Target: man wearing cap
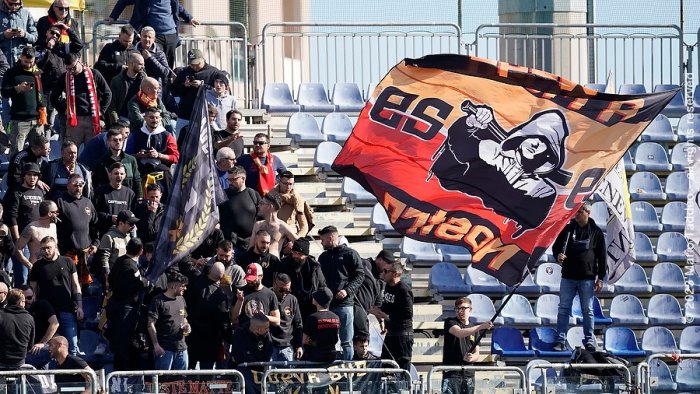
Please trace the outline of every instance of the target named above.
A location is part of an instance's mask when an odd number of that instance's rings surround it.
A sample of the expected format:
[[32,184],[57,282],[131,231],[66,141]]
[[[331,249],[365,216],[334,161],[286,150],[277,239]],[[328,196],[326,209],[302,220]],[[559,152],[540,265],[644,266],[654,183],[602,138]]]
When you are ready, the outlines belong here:
[[287,254],[291,251],[292,244],[298,237],[294,228],[278,218],[277,214],[281,207],[281,199],[277,192],[270,192],[263,197],[259,210],[263,220],[256,222],[253,228],[253,233],[256,234],[260,230],[264,230],[271,236],[271,241],[269,249],[271,254],[279,258],[282,253]]
[[333,292],[334,297],[329,309],[339,316],[341,322],[340,337],[344,360],[351,360],[353,356],[353,348],[352,341],[354,334],[354,299],[357,291],[364,279],[365,274],[361,258],[357,252],[346,245],[339,242],[338,230],[333,226],[327,226],[320,230],[319,233],[324,251],[318,258],[329,289]]
[[188,66],[181,71],[175,79],[171,87],[173,96],[180,97],[178,119],[176,127],[176,136],[180,133],[182,128],[188,125],[194,108],[194,104],[199,88],[203,85],[210,87],[214,87],[214,82],[221,72],[220,70],[206,62],[203,54],[200,49],[192,49],[187,52],[187,58]]
[[133,45],[135,32],[133,27],[129,25],[122,25],[117,39],[112,42],[105,45],[100,52],[95,68],[102,74],[109,85],[114,77],[129,67],[127,65],[130,54],[135,52]]
[[188,353],[185,338],[192,331],[187,319],[186,304],[183,295],[187,285],[187,278],[175,271],[168,271],[167,276],[167,288],[165,292],[154,297],[150,303],[148,315],[148,331],[153,347],[155,362],[155,370],[188,370]]
[[[217,131],[213,131],[213,144],[215,151],[227,146],[232,149],[236,159],[243,155],[245,144],[243,137],[240,134],[240,128],[243,123],[242,113],[239,111],[234,109],[224,114],[225,116],[223,120],[224,127]],[[221,112],[218,112],[217,116],[221,117]]]
[[236,100],[229,90],[229,80],[228,73],[222,70],[216,77],[213,84],[213,89],[207,91],[206,97],[207,103],[213,106],[217,109],[216,129],[220,130],[225,128],[227,124],[226,115],[230,112],[236,110]]
[[278,193],[281,201],[281,206],[277,215],[279,218],[295,229],[297,237],[305,237],[313,225],[313,212],[305,200],[294,188],[295,181],[293,173],[289,171],[283,171],[280,175],[279,184],[272,190]]
[[303,361],[331,363],[336,360],[336,355],[335,346],[339,339],[339,334],[342,324],[341,320],[336,314],[328,309],[334,297],[330,289],[323,287],[314,292],[312,296],[313,304],[317,310],[304,321],[303,337],[304,349]]
[[[23,184],[23,169],[26,163],[33,163],[40,167],[45,159],[43,158],[48,158],[51,150],[49,140],[43,135],[36,135],[28,140],[30,145],[11,156],[9,162],[7,172],[7,176],[8,190]],[[48,191],[50,187],[39,179],[38,185],[43,191]]]
[[280,325],[280,319],[279,304],[276,296],[271,290],[263,285],[263,269],[261,265],[256,263],[252,263],[247,266],[245,279],[246,285],[243,290],[236,290],[236,301],[231,310],[231,321],[234,326],[240,326],[249,321],[252,316],[259,313],[266,315],[272,325]]
[[579,295],[583,317],[584,346],[589,352],[597,349],[594,331],[594,321],[593,302],[594,292],[602,289],[604,279],[607,273],[607,259],[605,239],[602,231],[590,217],[591,207],[590,203],[584,203],[577,212],[573,221],[564,228],[555,241],[552,248],[554,254],[562,267],[562,276],[560,288],[560,300],[557,319],[558,340],[553,349],[560,351],[565,350],[566,338],[573,301],[576,295]]
[[10,113],[10,127],[11,133],[10,152],[13,154],[23,149],[25,141],[29,136],[44,134],[44,127],[47,123],[46,100],[42,86],[41,73],[35,63],[36,53],[33,47],[24,47],[21,52],[17,63],[7,71],[2,79],[2,94],[3,98],[11,100]]
[[312,304],[312,293],[319,289],[326,286],[326,281],[320,266],[315,257],[310,255],[310,244],[308,240],[301,238],[294,241],[291,254],[283,258],[280,265],[281,271],[287,274],[291,279],[291,287],[292,293],[299,301],[300,309],[303,322],[311,314],[316,311]]
[[246,240],[251,237],[253,226],[255,225],[258,207],[262,199],[258,192],[253,189],[246,186],[246,173],[245,169],[239,166],[234,166],[228,173],[228,179],[229,188],[225,190],[227,200],[221,204],[219,206],[221,220],[220,225],[225,238],[231,240],[239,250],[246,250],[248,246]]
[[139,220],[130,210],[123,210],[117,214],[117,223],[106,234],[102,236],[98,249],[92,264],[95,269],[93,272],[99,272],[99,277],[107,291],[110,287],[108,280],[109,273],[118,257],[123,256],[126,252],[126,246],[131,238],[131,234]]
[[262,284],[266,287],[272,287],[274,275],[282,270],[280,259],[270,252],[271,238],[270,234],[265,230],[258,230],[253,237],[252,242],[252,247],[239,255],[236,260],[238,265],[243,268],[248,266],[252,263],[258,263],[263,269],[264,275]]

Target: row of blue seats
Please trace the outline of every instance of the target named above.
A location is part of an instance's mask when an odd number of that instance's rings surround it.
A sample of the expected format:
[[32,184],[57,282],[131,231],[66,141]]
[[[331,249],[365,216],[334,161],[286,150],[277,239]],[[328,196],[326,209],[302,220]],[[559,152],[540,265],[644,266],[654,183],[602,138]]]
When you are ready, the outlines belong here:
[[[670,152],[670,157],[667,149],[657,142],[643,142],[639,144],[633,145],[629,151],[630,155],[626,155],[626,160],[633,156],[634,158],[634,170],[641,171],[668,172],[674,170],[679,171],[687,169],[689,164],[689,151],[694,151],[700,154],[700,150],[697,145],[691,142],[685,142],[674,145]],[[700,128],[698,131],[700,136]]]
[[[669,202],[662,207],[660,218],[654,206],[645,201],[633,201],[631,205],[632,220],[635,231],[646,232],[676,231],[681,232],[685,231],[687,203],[680,201],[675,201]],[[610,216],[610,212],[605,202],[593,202],[590,216],[604,232],[607,228],[607,222]]]
[[660,114],[653,120],[643,132],[639,139],[643,142],[654,142],[669,143],[692,141],[700,141],[700,117],[696,114],[685,114],[679,119],[675,132],[669,118],[662,114]]
[[356,113],[362,110],[365,104],[365,99],[356,83],[336,83],[333,88],[330,101],[324,85],[320,83],[301,83],[297,91],[296,100],[294,100],[289,85],[285,83],[269,83],[264,86],[261,104],[261,108],[266,110],[270,113],[312,112],[319,113],[341,112]]
[[[633,173],[629,180],[628,188],[631,200],[637,200],[658,201],[662,200],[681,201],[687,200],[689,185],[688,173],[684,171],[671,172],[666,178],[665,188],[658,176],[652,172],[641,171]],[[600,198],[594,195],[594,199],[599,200]]]
[[332,141],[343,145],[349,136],[357,120],[357,117],[350,117],[343,113],[336,112],[327,114],[323,117],[315,117],[309,113],[299,112],[293,114],[289,119],[287,127],[287,137],[291,138],[294,142],[301,145],[304,144],[315,146],[324,141]]
[[[675,263],[663,262],[655,265],[649,281],[644,268],[637,264],[633,263],[617,282],[611,285],[606,285],[601,291],[607,293],[653,293],[660,292],[681,293],[686,291],[687,284],[686,279],[693,282],[692,286],[694,291],[700,291],[700,278],[693,276],[687,279],[682,269]],[[438,262],[431,267],[428,283],[429,288],[434,294],[449,295],[462,295],[472,292],[502,294],[509,290],[507,286],[494,277],[469,265],[463,277],[456,265],[451,262]],[[517,290],[522,293],[536,294],[543,293],[558,293],[561,279],[561,266],[556,263],[542,263],[537,267],[534,278],[529,274]]]

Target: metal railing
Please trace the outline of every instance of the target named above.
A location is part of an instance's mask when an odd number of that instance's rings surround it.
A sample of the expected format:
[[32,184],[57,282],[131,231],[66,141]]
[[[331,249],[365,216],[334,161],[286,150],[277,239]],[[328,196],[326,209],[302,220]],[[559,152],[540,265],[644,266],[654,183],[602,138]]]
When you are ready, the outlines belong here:
[[[647,357],[646,361],[640,362],[637,366],[637,383],[641,393],[646,394],[652,393],[650,364],[653,360],[665,358],[673,359],[674,355],[659,353],[657,354],[653,354]],[[700,359],[700,353],[692,353],[688,354],[683,354],[680,356],[684,359]]]
[[[38,370],[32,369],[30,370],[0,371],[0,378],[7,377],[20,378],[19,384],[21,393],[26,393],[28,383],[26,379],[27,376],[66,375],[77,375],[81,378],[88,377],[88,383],[90,387],[90,394],[96,394],[98,389],[98,380],[94,371],[89,369],[87,370],[79,369],[57,370]],[[76,382],[75,384],[80,385],[81,383]],[[60,388],[59,386],[59,392],[63,392]]]
[[[625,381],[626,387],[631,388],[632,386],[632,380],[630,371],[625,365],[619,364],[593,364],[595,363],[587,364],[565,363],[544,363],[540,364],[530,365],[525,372],[527,379],[527,385],[528,391],[531,387],[533,382],[530,381],[530,371],[533,369],[560,369],[583,368],[587,369],[591,368],[600,369],[617,369],[622,370],[625,375]],[[545,394],[547,391],[547,381],[546,374],[543,370],[542,375],[543,377],[542,382],[542,390]]]
[[[176,376],[180,377],[189,376],[231,376],[240,383],[239,390],[230,389],[232,393],[245,393],[245,381],[244,377],[240,371],[231,369],[223,369],[221,370],[153,370],[129,371],[115,371],[108,374],[104,383],[105,390],[111,393],[110,381],[116,377],[152,377],[150,388],[154,394],[161,393],[160,389],[159,376]],[[213,389],[221,389],[220,383],[212,382],[215,387],[210,387]]]
[[497,372],[512,373],[518,375],[520,388],[523,393],[527,392],[527,382],[525,374],[519,367],[484,366],[437,366],[431,368],[427,376],[427,394],[433,394],[433,375],[439,372],[461,371],[488,372]]
[[294,368],[292,369],[272,369],[265,372],[263,376],[262,394],[268,394],[268,380],[271,375],[284,374],[293,374],[297,376],[307,374],[347,374],[347,390],[342,390],[350,393],[354,393],[353,386],[353,374],[369,374],[373,373],[380,374],[397,374],[406,376],[407,387],[412,388],[412,379],[410,373],[404,369],[396,368],[306,368],[298,369]]

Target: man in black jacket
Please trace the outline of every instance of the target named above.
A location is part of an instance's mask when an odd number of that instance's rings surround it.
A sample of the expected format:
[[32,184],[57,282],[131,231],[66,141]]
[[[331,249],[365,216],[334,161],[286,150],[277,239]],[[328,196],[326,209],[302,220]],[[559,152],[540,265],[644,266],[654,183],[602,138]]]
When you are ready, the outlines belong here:
[[160,229],[161,220],[164,213],[163,205],[161,202],[162,193],[160,185],[156,183],[147,186],[145,198],[136,205],[133,212],[140,221],[137,227],[137,236],[143,241],[144,245],[152,244]]
[[605,239],[602,231],[589,216],[592,206],[588,203],[584,203],[577,212],[573,222],[569,223],[559,235],[553,245],[552,250],[558,261],[562,266],[562,276],[560,288],[560,299],[557,322],[558,339],[554,350],[564,350],[573,300],[577,293],[579,296],[583,317],[584,345],[587,350],[593,351],[597,349],[594,331],[594,322],[593,301],[594,293],[602,288],[607,269],[607,260]]
[[135,51],[132,44],[134,40],[135,31],[133,27],[129,25],[123,25],[117,38],[112,42],[105,45],[100,52],[98,60],[95,67],[103,76],[109,85],[115,76],[127,68],[129,54]]
[[117,215],[124,210],[132,210],[135,203],[135,193],[129,188],[123,185],[126,174],[124,166],[121,162],[114,162],[109,169],[109,175],[110,183],[99,187],[95,192],[93,201],[98,215],[98,228],[100,235],[105,234],[110,229],[112,225],[117,224]]
[[381,298],[382,294],[383,281],[379,281],[373,277],[369,260],[362,259],[362,262],[365,273],[364,279],[355,296],[354,305],[354,337],[363,336],[370,337],[368,314],[372,308],[381,306],[382,300]]
[[73,174],[79,174],[85,180],[86,184],[83,190],[83,196],[89,198],[92,192],[92,186],[90,178],[90,171],[82,164],[77,162],[78,152],[78,148],[74,142],[70,141],[64,141],[61,146],[61,157],[51,161],[42,167],[42,180],[51,188],[45,197],[54,201],[61,197],[67,189],[68,179]]
[[279,258],[270,252],[271,235],[265,230],[258,230],[253,237],[253,244],[251,248],[241,255],[236,258],[236,262],[241,268],[246,269],[252,263],[256,263],[261,265],[264,271],[264,275],[262,284],[266,287],[272,287],[274,277],[277,272],[281,271],[281,266]]
[[[34,138],[29,138],[29,146],[11,156],[8,167],[7,174],[8,189],[21,185],[23,181],[23,176],[22,171],[25,164],[30,163],[34,163],[41,166],[45,157],[48,157],[50,153],[50,144],[48,139],[43,135],[38,135]],[[48,191],[50,187],[39,179],[38,184],[43,191]]]
[[310,255],[310,244],[308,240],[301,238],[295,241],[292,248],[292,253],[281,260],[281,271],[287,274],[291,279],[291,288],[292,294],[298,299],[303,322],[311,314],[316,312],[316,308],[312,305],[312,294],[318,289],[326,286],[326,281],[320,266],[315,257]]
[[280,311],[280,325],[274,325],[270,327],[270,331],[274,348],[272,361],[288,361],[301,360],[303,353],[303,331],[302,320],[298,300],[291,294],[291,279],[286,273],[277,273],[274,279],[274,283],[272,289],[278,299]]
[[14,289],[9,291],[6,308],[0,312],[0,371],[17,370],[23,365],[27,354],[32,347],[34,341],[35,331],[34,319],[24,307],[25,303],[25,297],[22,290]]
[[319,256],[319,262],[327,283],[328,288],[332,291],[334,298],[329,309],[340,318],[340,337],[344,360],[353,360],[353,346],[352,341],[354,334],[354,300],[356,293],[363,281],[365,274],[361,258],[357,252],[345,245],[340,245],[338,231],[334,226],[327,226],[319,231],[322,245],[325,251]]
[[178,118],[176,128],[176,136],[180,133],[182,128],[188,125],[194,107],[194,103],[199,87],[203,85],[213,87],[214,81],[221,71],[205,61],[202,51],[198,49],[190,49],[187,54],[187,59],[189,66],[182,70],[175,79],[171,87],[173,96],[180,97]]

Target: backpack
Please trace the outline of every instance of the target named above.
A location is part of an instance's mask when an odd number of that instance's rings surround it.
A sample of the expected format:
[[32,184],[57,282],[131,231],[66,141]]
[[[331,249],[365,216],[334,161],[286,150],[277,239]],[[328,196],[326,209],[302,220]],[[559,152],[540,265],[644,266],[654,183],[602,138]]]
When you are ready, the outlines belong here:
[[[587,367],[577,367],[573,368],[568,368],[564,370],[563,375],[568,378],[579,378],[573,380],[580,384],[601,384],[604,391],[612,390],[615,384],[625,380],[626,376],[622,369]],[[590,352],[584,348],[576,348],[572,354],[570,363],[575,364],[617,364],[629,367],[628,361],[605,352],[599,351]]]

